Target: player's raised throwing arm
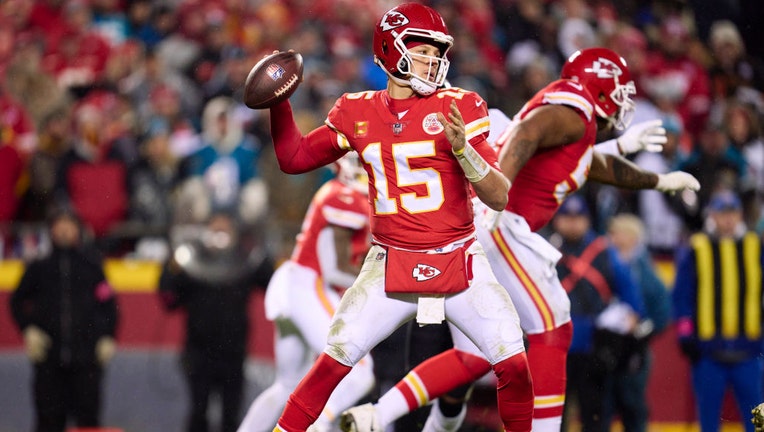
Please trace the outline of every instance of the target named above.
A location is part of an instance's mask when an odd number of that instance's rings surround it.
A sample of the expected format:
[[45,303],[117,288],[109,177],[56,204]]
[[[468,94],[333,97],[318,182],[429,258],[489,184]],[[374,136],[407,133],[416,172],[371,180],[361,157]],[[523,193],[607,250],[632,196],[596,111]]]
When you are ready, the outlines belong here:
[[336,160],[346,152],[334,144],[336,133],[326,126],[322,126],[312,131],[304,137],[299,130],[293,117],[291,106],[287,100],[270,108],[270,118],[271,132],[274,144],[274,148],[280,169],[287,174],[298,174],[310,171],[328,164]]

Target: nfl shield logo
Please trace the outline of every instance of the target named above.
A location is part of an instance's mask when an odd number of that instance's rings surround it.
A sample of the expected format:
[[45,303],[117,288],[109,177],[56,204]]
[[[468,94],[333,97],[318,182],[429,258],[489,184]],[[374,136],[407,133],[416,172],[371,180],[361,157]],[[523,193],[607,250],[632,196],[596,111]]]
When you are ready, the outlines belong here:
[[395,123],[394,123],[392,128],[395,135],[399,135],[401,132],[402,134],[403,124],[399,122]]
[[272,64],[267,67],[266,72],[271,79],[275,81],[277,81],[283,77],[285,73],[285,70],[280,66],[276,64]]

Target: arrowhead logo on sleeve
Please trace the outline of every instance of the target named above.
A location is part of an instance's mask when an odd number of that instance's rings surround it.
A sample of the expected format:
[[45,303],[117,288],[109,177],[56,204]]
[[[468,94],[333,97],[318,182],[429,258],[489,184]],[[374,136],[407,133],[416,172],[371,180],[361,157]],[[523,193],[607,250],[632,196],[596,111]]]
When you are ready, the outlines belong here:
[[426,264],[417,264],[413,269],[412,273],[412,277],[419,282],[430,280],[438,276],[442,273],[439,269]]

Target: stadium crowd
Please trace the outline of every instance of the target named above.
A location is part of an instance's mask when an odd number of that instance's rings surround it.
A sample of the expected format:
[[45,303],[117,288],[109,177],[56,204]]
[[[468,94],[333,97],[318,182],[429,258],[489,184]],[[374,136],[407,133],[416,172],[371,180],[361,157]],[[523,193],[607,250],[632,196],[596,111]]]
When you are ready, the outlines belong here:
[[[0,220],[3,236],[0,257],[29,258],[46,242],[35,228],[52,202],[73,205],[107,256],[166,257],[166,237],[173,225],[200,222],[214,209],[236,208],[242,221],[266,226],[275,255],[288,253],[309,199],[329,173],[289,177],[278,173],[269,143],[267,112],[248,110],[241,102],[242,83],[253,63],[275,49],[295,49],[305,60],[304,82],[291,100],[305,131],[322,122],[331,102],[342,93],[383,86],[386,78],[367,53],[375,18],[395,2],[363,0],[327,1],[182,0],[159,2],[140,0],[5,0],[0,11],[0,110],[3,119],[0,140]],[[450,83],[481,93],[490,105],[512,116],[534,92],[553,79],[566,57],[580,47],[608,45],[626,58],[638,88],[637,118],[662,118],[674,144],[660,155],[637,156],[636,162],[685,170],[701,179],[701,195],[669,203],[652,191],[636,195],[604,189],[590,191],[590,203],[597,202],[596,225],[602,232],[610,215],[626,210],[636,213],[647,223],[649,245],[656,251],[670,252],[687,232],[701,228],[701,210],[718,182],[735,189],[744,199],[749,226],[760,226],[761,192],[764,188],[764,145],[761,138],[764,80],[762,33],[751,21],[763,8],[756,1],[694,1],[474,0],[465,2],[433,1],[459,42],[450,53]]]

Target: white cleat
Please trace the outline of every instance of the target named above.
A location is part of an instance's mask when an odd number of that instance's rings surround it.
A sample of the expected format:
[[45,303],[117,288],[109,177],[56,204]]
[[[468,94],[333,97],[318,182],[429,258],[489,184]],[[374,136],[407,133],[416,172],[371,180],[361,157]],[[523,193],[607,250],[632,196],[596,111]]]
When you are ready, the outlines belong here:
[[342,413],[340,420],[340,429],[344,432],[381,432],[382,429],[377,418],[375,407],[370,403],[351,408]]

